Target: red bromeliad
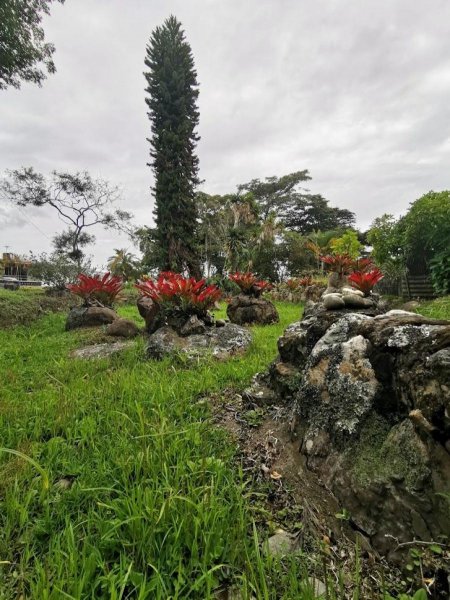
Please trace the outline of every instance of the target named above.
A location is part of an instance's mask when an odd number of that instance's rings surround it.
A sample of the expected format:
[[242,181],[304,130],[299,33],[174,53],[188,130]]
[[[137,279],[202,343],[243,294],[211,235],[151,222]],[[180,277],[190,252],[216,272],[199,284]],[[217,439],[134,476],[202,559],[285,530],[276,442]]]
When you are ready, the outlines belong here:
[[365,296],[369,295],[376,283],[383,278],[383,275],[379,268],[375,268],[368,272],[356,271],[348,276],[348,280],[352,286],[363,292]]
[[97,305],[111,306],[123,287],[123,282],[121,278],[116,276],[111,276],[108,271],[102,276],[98,275],[90,276],[83,274],[78,274],[78,283],[74,284],[69,284],[66,286],[69,291],[83,299],[86,306]]
[[204,314],[208,309],[213,307],[215,303],[221,297],[221,291],[214,285],[207,286],[204,279],[198,281],[194,278],[186,278],[179,274],[167,271],[160,273],[156,281],[150,279],[143,281],[139,281],[135,286],[142,294],[149,297],[156,303],[169,309],[178,309],[188,313],[195,313]]
[[371,258],[357,258],[353,263],[352,267],[354,271],[365,273],[375,268],[375,266]]
[[334,255],[330,255],[320,256],[320,260],[328,266],[330,270],[336,272],[341,276],[342,276],[348,273],[352,270],[354,264],[354,260],[350,256],[346,254],[336,254]]
[[297,290],[300,285],[299,280],[300,279],[294,278],[286,280],[286,284],[289,290],[293,292],[293,291]]
[[242,292],[247,295],[254,295],[258,296],[262,294],[262,292],[270,290],[273,286],[269,282],[262,280],[258,280],[255,274],[248,272],[237,272],[228,275],[229,279],[238,285]]

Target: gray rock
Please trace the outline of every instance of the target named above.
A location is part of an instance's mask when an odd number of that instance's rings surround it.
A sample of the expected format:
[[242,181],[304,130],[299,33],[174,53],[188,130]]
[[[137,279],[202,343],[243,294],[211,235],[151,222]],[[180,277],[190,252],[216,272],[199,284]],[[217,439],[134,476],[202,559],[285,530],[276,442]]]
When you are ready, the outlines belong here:
[[141,296],[137,301],[137,307],[140,315],[144,318],[147,332],[152,333],[159,327],[163,324],[161,321],[162,317],[160,313],[160,309],[159,305],[155,303],[152,299],[146,296]]
[[106,334],[112,336],[128,338],[132,338],[137,336],[140,332],[138,327],[133,321],[126,319],[122,318],[118,318],[109,325],[106,329]]
[[208,328],[204,334],[196,334],[185,337],[178,335],[175,330],[168,326],[164,326],[148,337],[147,354],[148,358],[160,359],[168,355],[180,352],[192,358],[210,355],[222,360],[226,359],[235,354],[243,352],[247,349],[251,342],[251,334],[249,330],[234,324],[227,324],[223,327],[218,328],[212,327]]
[[343,287],[342,289],[342,293],[343,295],[350,294],[354,294],[361,297],[364,297],[364,293],[362,291],[358,290],[355,288],[347,287]]
[[260,406],[269,405],[273,403],[276,399],[276,395],[273,389],[272,389],[262,381],[256,376],[250,387],[246,388],[242,394],[242,398],[247,401]]
[[348,294],[343,294],[343,299],[344,303],[347,307],[354,308],[368,308],[373,306],[374,302],[370,299],[359,295],[354,293]]
[[70,311],[67,318],[65,327],[66,331],[78,328],[98,326],[109,324],[119,318],[116,312],[110,308],[102,307],[73,307]]
[[327,310],[334,310],[346,307],[345,306],[345,303],[341,294],[337,293],[330,293],[328,294],[324,294],[323,299],[323,304]]
[[292,537],[287,531],[280,530],[270,537],[268,539],[265,544],[263,549],[266,554],[271,556],[280,558],[289,554],[295,551],[296,544]]
[[[380,316],[379,305],[354,309],[326,310],[323,304],[307,305],[303,320],[288,327],[278,343],[280,358],[269,369],[269,384],[279,397],[273,400],[278,404],[287,400],[293,404],[293,434],[299,440],[306,467],[315,473],[349,512],[356,527],[368,536],[374,551],[387,554],[390,559],[400,558],[397,543],[386,537],[387,533],[404,543],[414,538],[429,540],[450,535],[450,513],[438,495],[447,493],[450,472],[450,322],[430,319],[414,313],[395,310]],[[286,387],[283,381],[284,367],[297,373]]]
[[227,315],[231,322],[239,325],[248,324],[271,324],[279,321],[279,316],[273,303],[266,299],[242,294],[233,297],[227,308]]
[[227,321],[223,319],[216,319],[215,324],[216,327],[224,327],[226,325]]
[[196,315],[192,315],[185,323],[180,330],[180,335],[185,337],[196,334],[201,334],[206,333],[207,328],[204,322],[199,319]]
[[89,346],[79,349],[73,351],[70,355],[72,358],[85,359],[94,359],[105,358],[121,351],[132,346],[134,344],[130,341],[122,342],[99,344]]

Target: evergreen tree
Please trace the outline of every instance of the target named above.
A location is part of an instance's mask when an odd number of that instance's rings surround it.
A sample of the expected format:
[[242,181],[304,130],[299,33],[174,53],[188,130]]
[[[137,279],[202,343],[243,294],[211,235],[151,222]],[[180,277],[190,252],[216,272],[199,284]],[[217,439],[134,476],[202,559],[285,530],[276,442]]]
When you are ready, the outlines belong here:
[[156,202],[154,212],[156,224],[156,242],[160,255],[160,269],[181,272],[187,269],[192,275],[200,276],[200,269],[196,241],[197,213],[195,199],[195,188],[198,183],[198,158],[194,151],[199,138],[195,131],[199,120],[199,113],[197,105],[198,85],[192,52],[179,22],[174,16],[170,16],[163,25],[154,29],[147,47],[145,64],[148,69],[144,74],[148,84],[146,90],[152,136],[149,140],[152,147],[150,154],[152,160],[149,165],[153,168],[155,176],[154,194]]

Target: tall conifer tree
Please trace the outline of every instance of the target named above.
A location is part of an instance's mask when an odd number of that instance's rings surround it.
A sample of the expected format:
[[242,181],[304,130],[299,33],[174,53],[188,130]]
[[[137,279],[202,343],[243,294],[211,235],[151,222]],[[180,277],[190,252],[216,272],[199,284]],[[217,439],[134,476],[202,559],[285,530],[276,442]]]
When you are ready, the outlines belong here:
[[181,272],[186,269],[193,275],[199,276],[200,268],[196,245],[197,214],[195,200],[195,188],[198,183],[199,162],[195,150],[199,137],[196,132],[199,119],[197,100],[199,92],[192,52],[179,22],[174,16],[170,16],[163,25],[156,28],[152,34],[146,50],[145,66],[149,69],[144,74],[147,81],[147,103],[152,135],[150,156],[152,160],[149,164],[154,170],[155,178],[154,194],[156,202],[154,212],[156,223],[156,242],[160,252],[160,269]]

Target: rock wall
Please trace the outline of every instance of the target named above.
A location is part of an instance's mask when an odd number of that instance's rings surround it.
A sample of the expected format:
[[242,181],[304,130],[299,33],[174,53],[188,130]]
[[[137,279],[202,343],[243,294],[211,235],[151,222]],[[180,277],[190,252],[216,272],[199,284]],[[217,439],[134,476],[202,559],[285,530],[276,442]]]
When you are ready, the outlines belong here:
[[450,349],[450,322],[434,320],[403,311],[391,311],[384,314],[376,307],[358,310],[326,310],[322,303],[307,306],[303,320],[290,326],[279,340],[279,359],[270,367],[269,384],[276,394],[292,404],[294,419],[293,431],[300,440],[306,467],[315,472],[337,497],[343,507],[349,511],[353,526],[367,536],[375,549],[394,558],[397,545],[392,536],[400,542],[437,539],[441,535],[450,535]]

